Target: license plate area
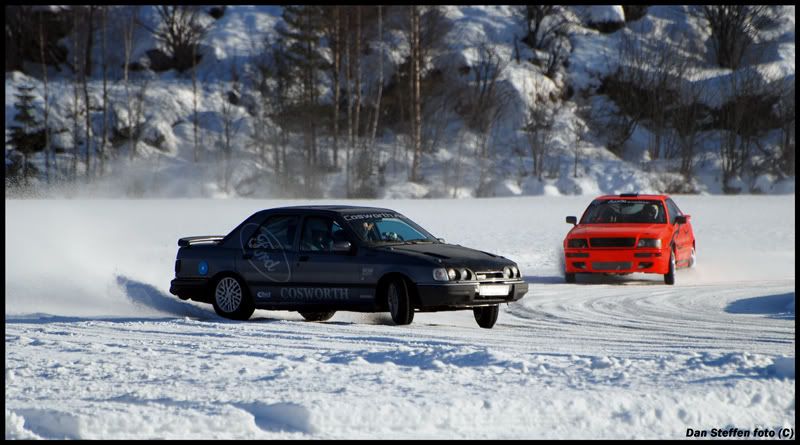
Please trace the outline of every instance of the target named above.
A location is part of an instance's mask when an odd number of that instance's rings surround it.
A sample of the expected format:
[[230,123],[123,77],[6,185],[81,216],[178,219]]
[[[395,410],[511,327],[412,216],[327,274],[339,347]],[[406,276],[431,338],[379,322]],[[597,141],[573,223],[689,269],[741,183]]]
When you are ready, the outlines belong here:
[[479,296],[507,296],[510,291],[510,285],[490,284],[481,284],[479,287]]

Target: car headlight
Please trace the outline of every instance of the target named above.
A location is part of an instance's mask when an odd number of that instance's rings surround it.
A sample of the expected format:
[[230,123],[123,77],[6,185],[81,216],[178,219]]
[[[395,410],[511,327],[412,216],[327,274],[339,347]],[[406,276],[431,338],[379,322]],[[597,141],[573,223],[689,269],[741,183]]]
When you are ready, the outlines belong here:
[[637,248],[656,248],[660,249],[662,245],[661,243],[661,239],[656,239],[642,238],[638,240]]
[[456,280],[458,277],[458,273],[455,269],[451,268],[447,269],[449,280]]
[[469,280],[470,278],[470,271],[465,268],[463,268],[459,270],[459,278],[462,280]]
[[511,267],[512,271],[512,277],[520,277],[520,273],[518,268],[515,266],[513,266]]
[[447,270],[443,268],[437,268],[433,270],[433,279],[437,281],[448,281],[449,279]]
[[505,266],[503,269],[503,276],[506,278],[512,278],[513,276],[512,270],[509,266]]
[[587,241],[586,239],[574,238],[576,239],[569,239],[567,242],[567,247],[572,248],[585,248],[588,246]]

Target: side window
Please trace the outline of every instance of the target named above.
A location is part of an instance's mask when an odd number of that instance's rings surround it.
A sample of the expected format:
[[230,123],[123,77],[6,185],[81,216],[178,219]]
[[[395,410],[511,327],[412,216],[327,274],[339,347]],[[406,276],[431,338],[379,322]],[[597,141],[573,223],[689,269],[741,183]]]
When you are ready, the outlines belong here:
[[671,199],[667,199],[667,201],[666,201],[669,214],[669,219],[671,224],[674,224],[676,216],[682,215],[682,213],[677,206]]
[[295,216],[272,216],[265,221],[252,236],[248,242],[248,247],[255,249],[280,250],[290,250],[292,249],[299,221],[299,217]]
[[305,220],[300,242],[300,250],[307,252],[332,252],[334,243],[340,241],[348,241],[345,232],[339,224],[330,218],[324,217],[310,217]]

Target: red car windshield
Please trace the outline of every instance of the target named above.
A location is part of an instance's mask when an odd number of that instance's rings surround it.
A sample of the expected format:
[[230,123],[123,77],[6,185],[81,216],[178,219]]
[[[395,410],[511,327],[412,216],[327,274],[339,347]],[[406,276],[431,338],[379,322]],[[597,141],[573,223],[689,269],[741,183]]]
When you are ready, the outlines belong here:
[[666,215],[661,201],[655,200],[637,200],[612,199],[608,200],[596,200],[592,202],[579,223],[584,224],[603,224],[626,223],[661,224],[666,223]]

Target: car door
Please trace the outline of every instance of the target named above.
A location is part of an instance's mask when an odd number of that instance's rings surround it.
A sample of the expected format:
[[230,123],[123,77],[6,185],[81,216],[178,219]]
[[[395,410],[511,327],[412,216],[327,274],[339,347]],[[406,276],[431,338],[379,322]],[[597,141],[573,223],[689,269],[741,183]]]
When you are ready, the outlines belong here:
[[355,240],[351,239],[340,223],[330,216],[324,215],[308,215],[304,219],[299,242],[297,256],[294,266],[294,288],[285,292],[290,299],[299,303],[327,303],[337,306],[346,306],[372,300],[373,293],[369,285],[361,284],[362,266],[354,249],[349,252],[334,252],[333,245],[337,242],[348,241],[355,247]]
[[285,303],[280,297],[280,291],[295,279],[293,267],[296,257],[295,245],[301,221],[300,215],[271,215],[255,227],[243,227],[241,231],[242,237],[237,258],[237,270],[247,284],[256,303],[280,304]]
[[669,223],[672,224],[675,231],[674,237],[676,248],[676,261],[681,262],[688,261],[690,257],[692,245],[691,238],[691,232],[689,223],[683,224],[675,224],[675,217],[683,215],[683,214],[677,206],[671,199],[667,199],[666,202],[669,215]]

